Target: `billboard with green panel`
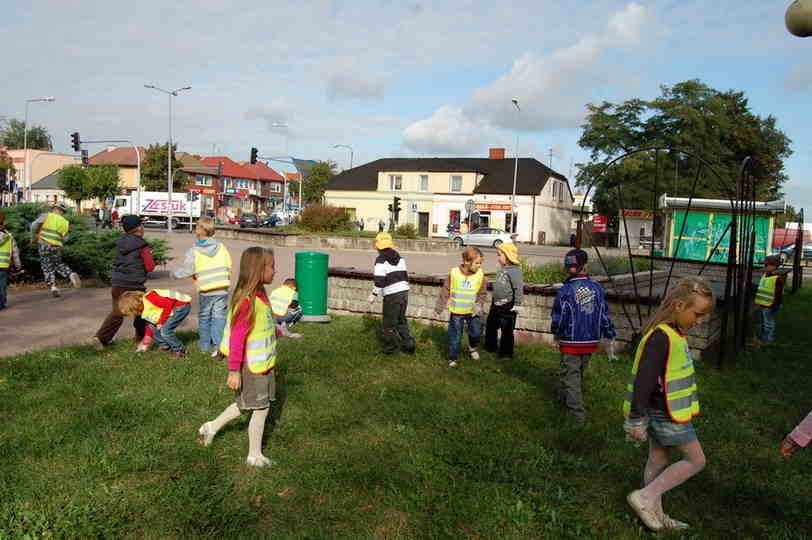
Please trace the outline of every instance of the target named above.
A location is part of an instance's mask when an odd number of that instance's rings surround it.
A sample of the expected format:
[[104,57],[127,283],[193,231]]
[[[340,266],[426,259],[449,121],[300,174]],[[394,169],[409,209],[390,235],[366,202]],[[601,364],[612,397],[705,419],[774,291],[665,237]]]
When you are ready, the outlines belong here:
[[[686,216],[686,211],[675,211],[671,223],[669,250],[669,255],[678,258],[701,261],[706,261],[709,256],[711,262],[726,262],[728,257],[729,243],[729,234],[728,226],[731,220],[731,214],[722,212],[704,211],[689,211]],[[772,218],[768,216],[755,216],[755,230],[756,234],[754,263],[760,263],[768,253]],[[679,236],[685,221],[685,228],[681,240]],[[713,250],[718,242],[718,247]]]

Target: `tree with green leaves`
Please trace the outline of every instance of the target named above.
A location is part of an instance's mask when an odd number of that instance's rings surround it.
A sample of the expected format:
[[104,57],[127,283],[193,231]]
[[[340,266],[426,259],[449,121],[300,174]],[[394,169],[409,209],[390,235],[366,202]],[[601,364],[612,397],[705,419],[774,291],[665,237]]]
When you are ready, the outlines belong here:
[[70,165],[64,167],[59,171],[58,186],[66,195],[71,200],[75,201],[77,209],[82,201],[90,198],[88,176],[86,168],[80,165]]
[[87,190],[88,198],[97,198],[103,201],[120,193],[119,174],[119,167],[116,165],[109,164],[107,165],[101,165],[91,166],[86,169],[87,177]]
[[[23,149],[25,140],[25,123],[19,120],[11,119],[0,132],[0,146],[6,146],[11,149]],[[41,126],[28,126],[27,148],[51,151],[53,148],[52,139],[46,128]]]
[[[149,191],[167,191],[167,170],[168,152],[167,145],[156,143],[148,147],[142,159],[141,170],[141,183],[142,189]],[[172,157],[173,183],[173,190],[181,190],[186,180],[186,175],[180,172],[175,173],[184,165],[176,158],[176,145],[173,145]]]
[[[605,163],[629,151],[641,148],[658,146],[684,150],[702,158],[720,175],[721,181],[705,168],[699,177],[694,197],[729,198],[733,196],[740,166],[745,157],[752,157],[750,172],[757,185],[756,197],[761,200],[778,198],[787,176],[784,172],[784,160],[791,155],[790,140],[777,126],[774,116],[761,117],[753,113],[743,92],[715,90],[698,80],[689,80],[670,87],[661,86],[661,96],[649,101],[636,98],[617,104],[607,102],[587,105],[588,113],[579,145],[590,152],[591,163],[579,164],[578,185],[588,185],[602,172]],[[699,161],[680,152],[648,152],[634,154],[615,165],[593,190],[593,204],[599,213],[615,216],[622,203],[623,208],[655,209],[654,195],[688,196],[700,167]],[[654,189],[654,178],[660,178],[661,185]]]
[[322,201],[326,186],[330,179],[336,174],[337,164],[332,161],[317,161],[312,167],[308,175],[305,177],[302,189],[303,193],[302,195],[305,203],[318,203]]

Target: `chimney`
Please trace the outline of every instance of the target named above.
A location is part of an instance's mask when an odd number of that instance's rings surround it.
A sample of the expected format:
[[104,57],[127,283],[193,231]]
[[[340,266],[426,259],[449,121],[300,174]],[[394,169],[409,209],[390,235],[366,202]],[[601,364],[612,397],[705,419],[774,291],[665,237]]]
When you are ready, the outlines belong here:
[[489,151],[489,159],[505,159],[505,148],[490,148]]

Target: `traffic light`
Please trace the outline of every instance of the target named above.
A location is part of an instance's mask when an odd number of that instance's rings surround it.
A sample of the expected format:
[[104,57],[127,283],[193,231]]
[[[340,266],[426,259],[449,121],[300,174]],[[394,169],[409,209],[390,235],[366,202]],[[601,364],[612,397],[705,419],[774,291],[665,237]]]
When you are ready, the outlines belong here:
[[395,217],[396,221],[398,215],[401,210],[401,206],[400,204],[401,198],[399,197],[394,197],[393,210]]
[[252,147],[251,149],[250,156],[250,162],[252,165],[257,163],[258,153],[258,152],[257,148]]
[[391,213],[389,214],[393,213],[393,205],[390,203],[388,206],[388,211]]
[[77,132],[75,132],[71,134],[71,141],[72,147],[75,152],[79,152],[80,150],[80,143],[81,145],[80,134]]
[[86,166],[89,164],[88,150],[82,150],[81,153],[81,160],[83,165]]

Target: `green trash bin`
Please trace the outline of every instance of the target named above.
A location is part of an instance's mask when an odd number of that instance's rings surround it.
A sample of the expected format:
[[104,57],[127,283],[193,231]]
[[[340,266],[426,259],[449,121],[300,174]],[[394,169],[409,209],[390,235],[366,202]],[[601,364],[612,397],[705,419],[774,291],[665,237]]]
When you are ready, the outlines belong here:
[[329,322],[330,318],[327,314],[328,274],[328,254],[319,252],[296,252],[295,257],[295,277],[297,284],[299,300],[302,310],[302,321],[311,322]]

